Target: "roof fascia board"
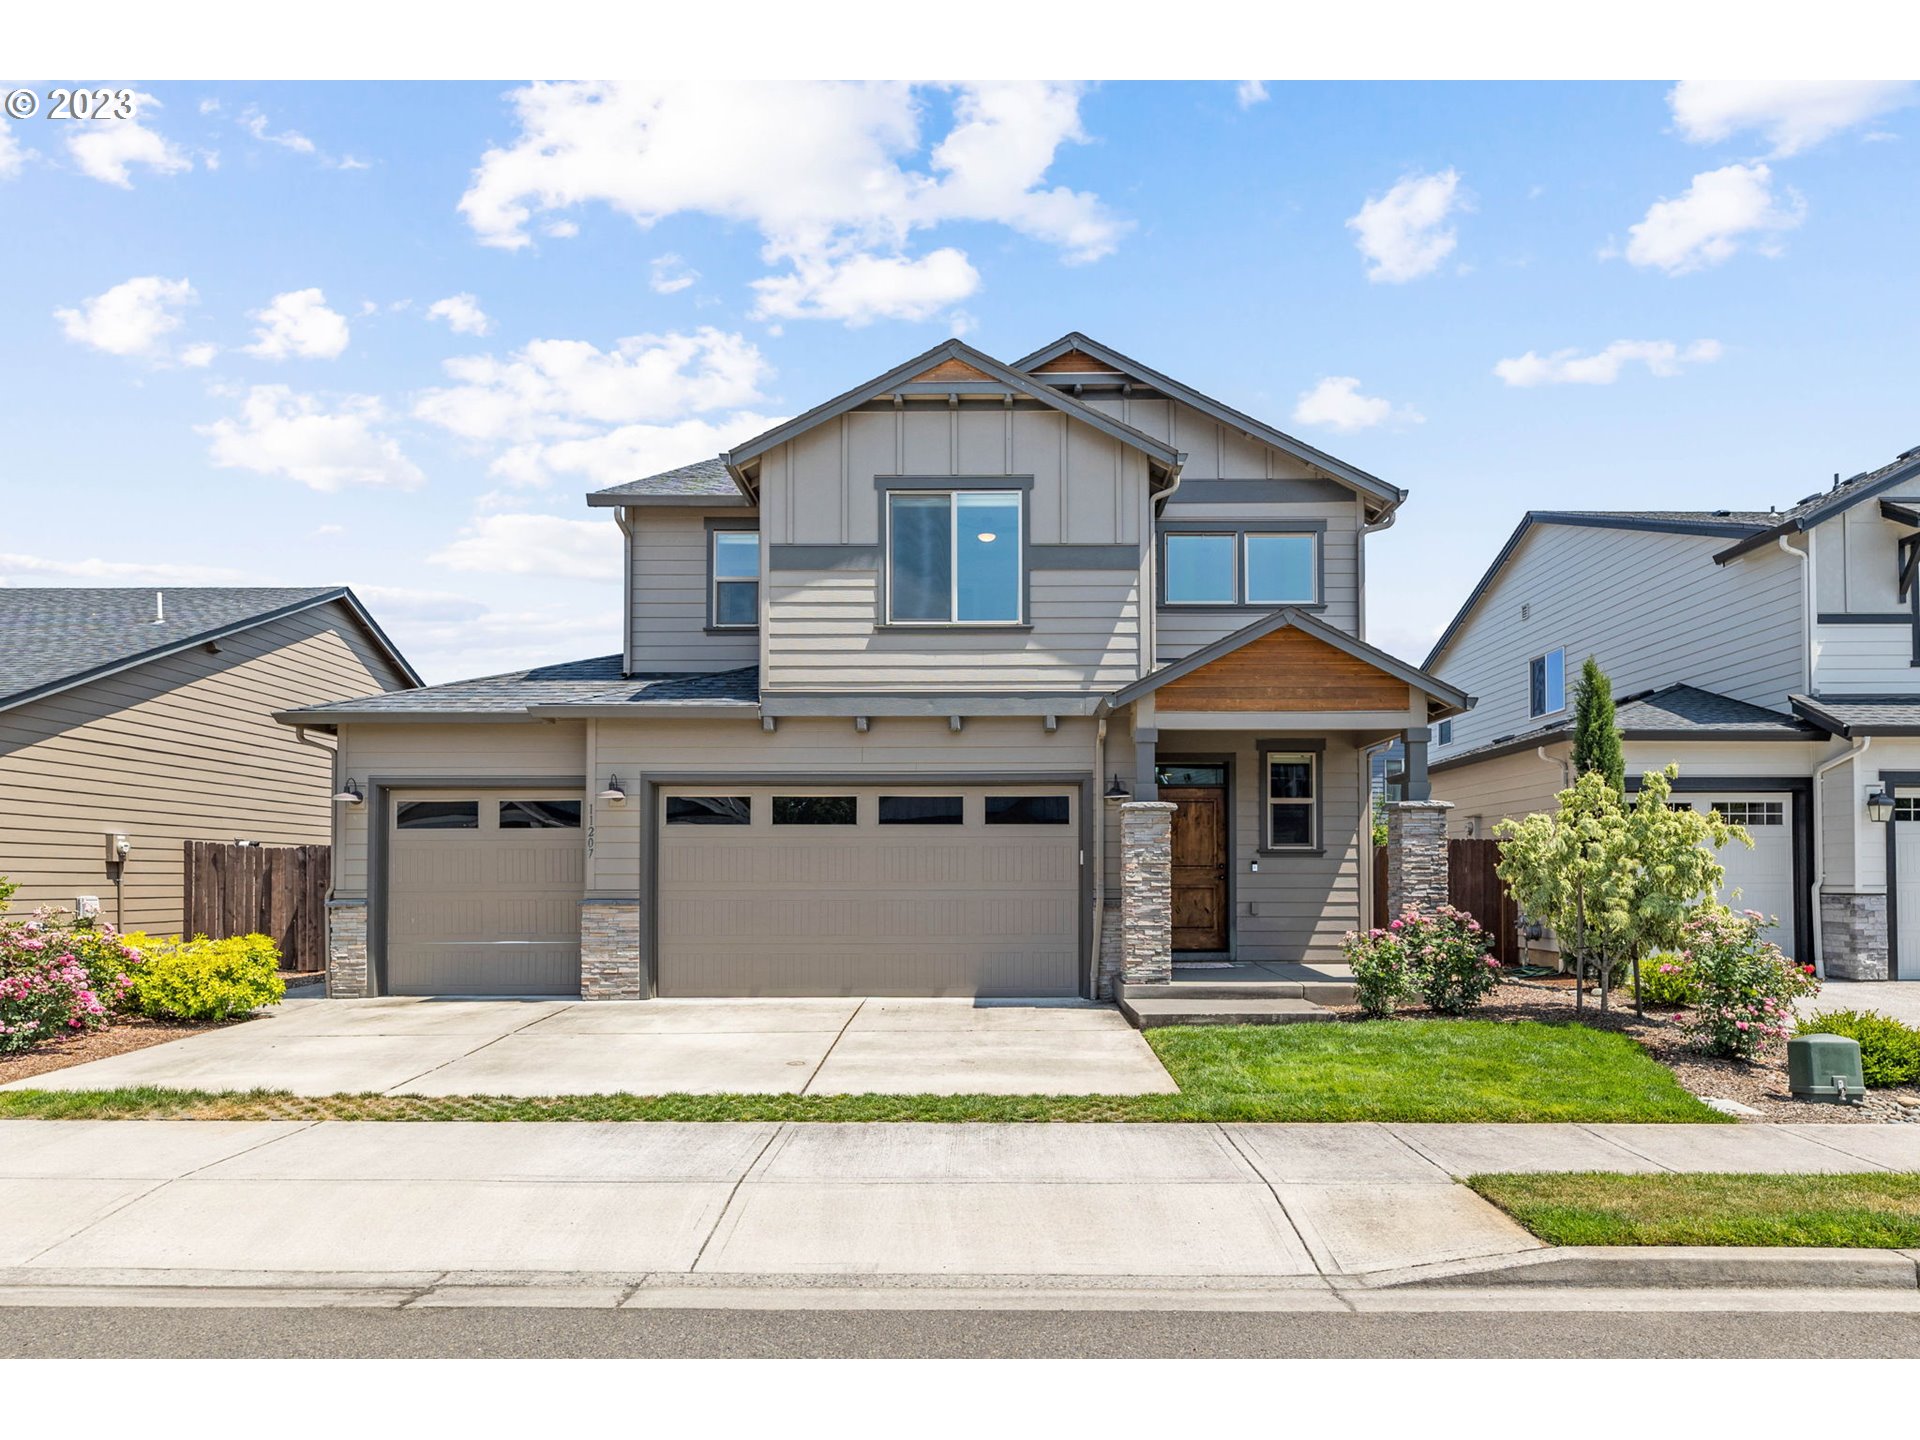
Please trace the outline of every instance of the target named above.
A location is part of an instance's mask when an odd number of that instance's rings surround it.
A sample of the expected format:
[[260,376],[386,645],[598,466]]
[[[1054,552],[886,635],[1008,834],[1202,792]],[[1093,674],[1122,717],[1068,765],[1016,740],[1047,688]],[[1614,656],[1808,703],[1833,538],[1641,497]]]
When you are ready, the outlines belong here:
[[1073,349],[1109,364],[1119,373],[1133,375],[1220,422],[1242,430],[1287,453],[1316,466],[1394,509],[1407,498],[1407,491],[1343,461],[1114,350],[1076,331],[1015,362],[1015,369],[1027,371]]
[[587,492],[586,501],[591,508],[643,508],[666,507],[697,508],[750,508],[754,503],[744,494],[687,495],[658,493],[625,495],[603,492]]
[[961,693],[931,694],[839,692],[762,693],[761,712],[769,717],[842,717],[937,718],[951,716],[994,717],[1089,716],[1099,712],[1104,696],[1082,693]]

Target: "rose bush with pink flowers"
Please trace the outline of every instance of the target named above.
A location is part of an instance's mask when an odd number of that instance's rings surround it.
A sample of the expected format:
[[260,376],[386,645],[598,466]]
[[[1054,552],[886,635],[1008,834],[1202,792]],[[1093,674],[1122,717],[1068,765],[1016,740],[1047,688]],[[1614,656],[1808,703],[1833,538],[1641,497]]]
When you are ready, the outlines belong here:
[[0,1054],[20,1051],[49,1038],[92,1030],[106,1023],[115,1004],[124,999],[128,989],[127,972],[138,963],[138,954],[118,945],[111,933],[72,930],[53,923],[49,916],[38,915],[28,920],[0,925]]
[[1452,906],[1444,905],[1425,911],[1410,907],[1383,929],[1349,933],[1343,946],[1355,978],[1357,1003],[1372,1017],[1391,1015],[1400,1001],[1417,998],[1440,1014],[1465,1014],[1476,1008],[1499,983],[1499,963],[1490,955],[1491,937],[1471,915]]
[[1759,934],[1767,918],[1754,911],[1736,912],[1721,906],[1705,907],[1683,925],[1680,951],[1693,991],[1693,1010],[1687,1021],[1688,1032],[1713,1055],[1748,1060],[1764,1044],[1785,1039],[1792,1029],[1793,1000],[1819,992],[1813,966],[1790,961],[1777,947]]

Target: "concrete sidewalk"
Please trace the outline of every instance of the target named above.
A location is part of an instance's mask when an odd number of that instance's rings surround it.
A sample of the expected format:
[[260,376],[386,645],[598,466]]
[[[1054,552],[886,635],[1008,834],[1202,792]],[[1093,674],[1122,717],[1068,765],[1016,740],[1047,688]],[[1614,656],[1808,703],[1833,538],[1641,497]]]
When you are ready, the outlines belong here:
[[1002,1284],[1051,1280],[1324,1284],[1372,1279],[1545,1248],[1452,1178],[1480,1171],[1554,1170],[1823,1172],[1920,1169],[1920,1127],[1548,1125],[934,1125],[0,1121],[0,1286],[242,1283],[247,1276],[305,1277],[311,1285],[350,1271],[358,1287],[443,1285],[449,1278],[597,1276],[616,1286],[644,1277],[740,1284],[754,1277],[932,1277]]

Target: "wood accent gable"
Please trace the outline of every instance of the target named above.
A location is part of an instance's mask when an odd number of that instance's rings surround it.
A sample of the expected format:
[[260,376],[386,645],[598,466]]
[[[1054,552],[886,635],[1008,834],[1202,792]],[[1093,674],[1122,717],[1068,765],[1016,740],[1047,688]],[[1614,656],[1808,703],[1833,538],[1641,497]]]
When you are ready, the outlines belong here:
[[1392,711],[1408,707],[1408,683],[1289,625],[1256,639],[1159,688],[1156,698],[1159,708],[1171,711],[1216,712],[1285,712]]
[[959,380],[992,381],[993,377],[964,360],[949,358],[930,369],[914,377],[910,383],[929,383]]
[[1076,349],[1071,349],[1033,369],[1030,374],[1079,373],[1090,372],[1111,373],[1113,368],[1105,363]]

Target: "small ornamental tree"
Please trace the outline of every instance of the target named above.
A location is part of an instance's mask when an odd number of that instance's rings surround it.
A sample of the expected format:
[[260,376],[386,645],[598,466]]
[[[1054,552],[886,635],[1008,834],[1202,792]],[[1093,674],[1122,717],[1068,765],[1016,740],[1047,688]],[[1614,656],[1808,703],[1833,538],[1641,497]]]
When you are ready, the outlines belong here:
[[1616,794],[1624,794],[1625,770],[1622,738],[1618,729],[1610,679],[1591,654],[1584,662],[1576,690],[1572,758],[1576,774],[1598,773],[1603,776]]
[[1668,807],[1676,765],[1662,771],[1647,772],[1631,808],[1597,770],[1582,774],[1572,787],[1559,793],[1557,809],[1499,823],[1494,833],[1502,843],[1498,872],[1523,913],[1552,927],[1575,951],[1582,975],[1590,962],[1598,968],[1604,1009],[1616,965],[1631,965],[1638,999],[1638,963],[1648,953],[1679,948],[1684,923],[1711,898],[1724,872],[1712,851],[1736,839],[1752,848],[1745,830],[1725,823],[1717,814]]

